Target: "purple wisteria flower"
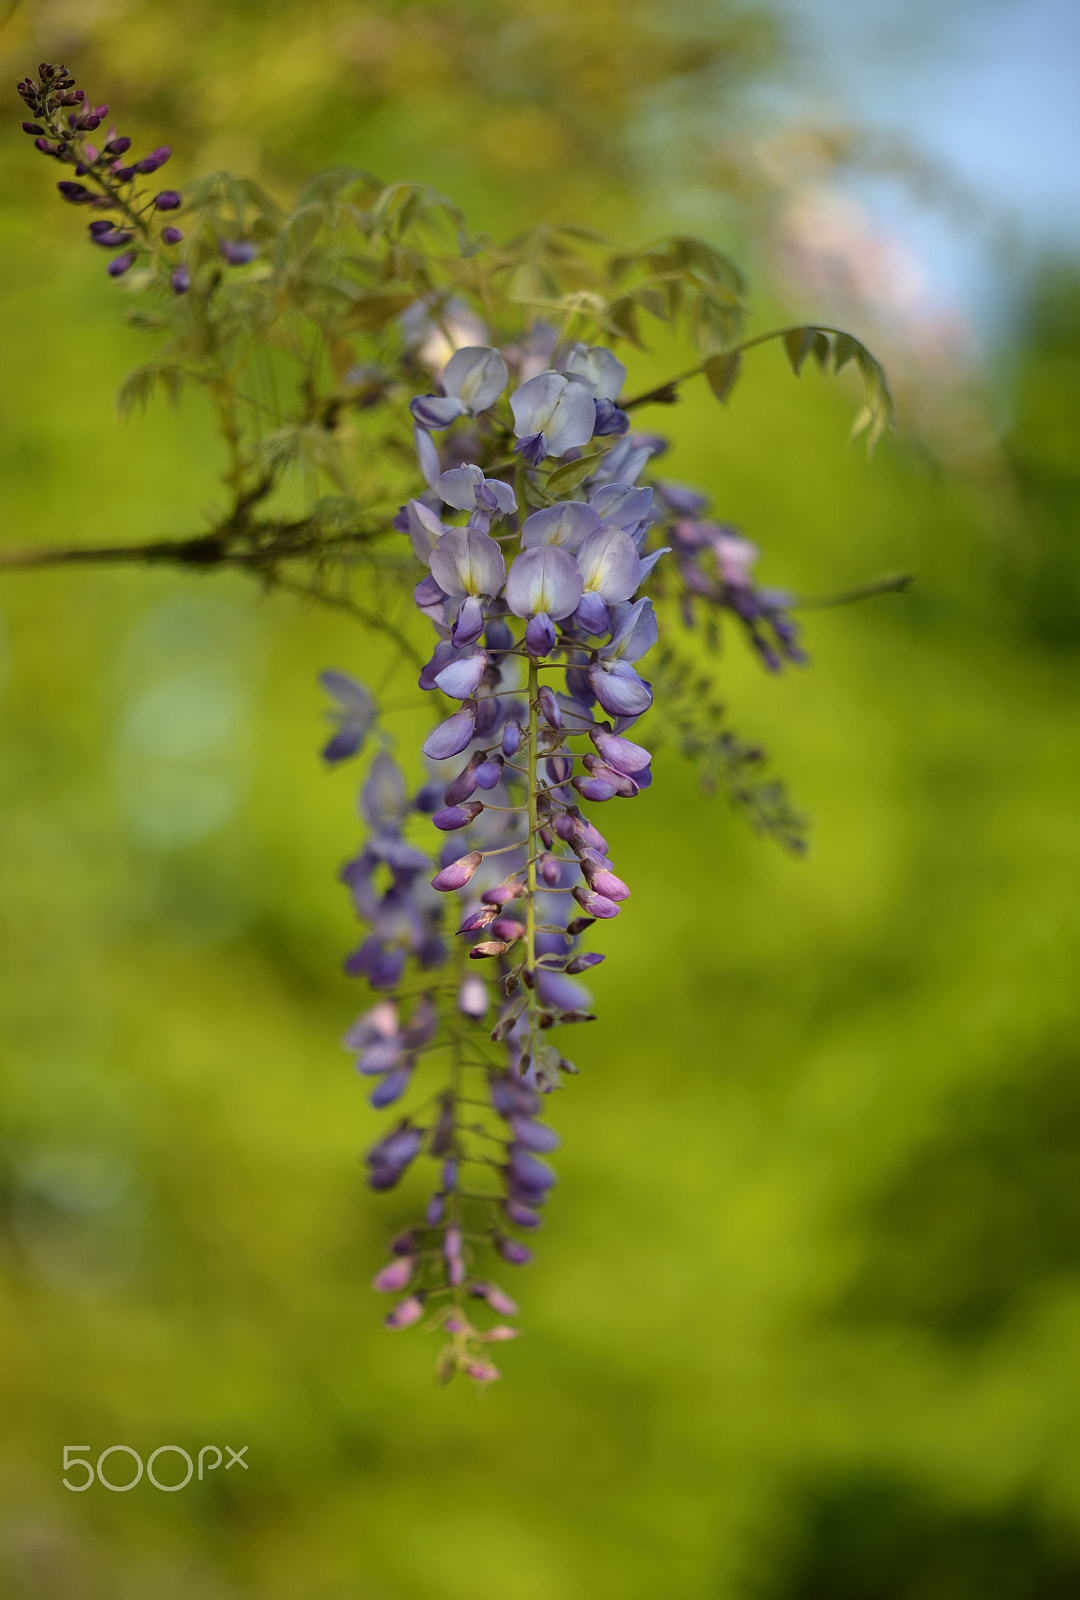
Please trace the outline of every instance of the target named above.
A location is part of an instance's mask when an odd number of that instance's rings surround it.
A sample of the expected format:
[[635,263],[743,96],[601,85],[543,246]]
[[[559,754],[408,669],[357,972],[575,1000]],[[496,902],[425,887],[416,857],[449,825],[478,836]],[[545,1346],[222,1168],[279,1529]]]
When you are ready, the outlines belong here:
[[546,457],[561,457],[571,449],[584,447],[594,435],[595,407],[588,387],[550,370],[531,378],[509,397],[518,442],[513,449],[531,466],[539,465]]
[[336,725],[336,731],[322,751],[323,760],[332,765],[359,753],[369,732],[377,717],[377,708],[371,695],[364,685],[346,673],[330,669],[320,674],[320,683],[336,702],[335,709],[328,714]]
[[416,397],[410,403],[410,412],[420,427],[430,431],[443,430],[462,415],[474,416],[488,409],[502,394],[508,380],[507,365],[500,351],[491,347],[469,346],[456,351],[447,363],[442,378],[443,396]]
[[506,602],[513,615],[528,619],[525,634],[526,647],[531,655],[542,656],[550,653],[555,643],[554,623],[572,614],[580,603],[583,586],[582,574],[573,556],[558,544],[541,544],[521,552],[513,563],[506,581]]

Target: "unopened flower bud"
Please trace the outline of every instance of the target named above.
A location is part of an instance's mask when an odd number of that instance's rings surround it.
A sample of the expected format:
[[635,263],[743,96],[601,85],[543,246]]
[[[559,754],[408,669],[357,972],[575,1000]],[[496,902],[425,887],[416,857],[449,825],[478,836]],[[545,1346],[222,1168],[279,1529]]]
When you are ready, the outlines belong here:
[[166,190],[158,193],[154,198],[153,203],[157,210],[164,211],[178,209],[182,203],[182,197],[180,193],[174,190]]
[[440,892],[450,892],[464,887],[472,878],[483,859],[481,852],[472,851],[442,869],[431,881],[434,888]]
[[391,1329],[401,1329],[414,1324],[423,1316],[423,1304],[421,1298],[415,1294],[398,1303],[384,1318],[384,1325]]
[[411,1256],[401,1256],[390,1262],[376,1274],[372,1281],[373,1288],[379,1292],[395,1292],[406,1287],[410,1280],[415,1266],[415,1259]]
[[110,276],[118,277],[127,272],[136,260],[136,251],[127,251],[109,262],[106,270]]
[[495,1246],[500,1256],[509,1264],[524,1265],[532,1260],[533,1252],[525,1245],[519,1241],[507,1236],[499,1235],[495,1241]]

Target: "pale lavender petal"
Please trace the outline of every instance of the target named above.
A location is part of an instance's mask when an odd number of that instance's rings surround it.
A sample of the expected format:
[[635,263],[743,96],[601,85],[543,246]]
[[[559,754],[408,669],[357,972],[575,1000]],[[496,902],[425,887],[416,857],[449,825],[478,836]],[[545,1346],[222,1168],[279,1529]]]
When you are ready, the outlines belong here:
[[595,746],[605,761],[616,770],[633,776],[650,764],[652,756],[649,750],[621,736],[603,732],[594,732],[592,736]]
[[431,554],[440,538],[447,532],[445,526],[431,508],[418,499],[413,498],[409,500],[406,506],[406,516],[410,541],[417,558],[426,563],[430,563]]
[[651,487],[639,487],[623,482],[607,483],[590,494],[590,503],[604,522],[613,523],[624,531],[632,533],[647,519],[651,517],[653,505],[653,491]]
[[602,637],[610,632],[611,626],[608,608],[601,596],[594,592],[587,592],[582,595],[582,600],[574,614],[574,622],[584,633],[596,637]]
[[547,656],[554,648],[556,637],[554,625],[550,617],[544,613],[540,613],[530,619],[525,629],[525,642],[528,653],[537,658]]
[[434,760],[445,760],[463,751],[472,740],[476,716],[476,705],[464,707],[439,724],[426,739],[422,747],[423,753]]
[[622,614],[617,616],[615,630],[609,643],[601,648],[601,654],[605,659],[620,658],[628,662],[636,661],[646,654],[657,642],[658,632],[656,619],[651,599],[645,597],[626,609]]
[[439,688],[452,698],[463,700],[469,698],[480,684],[489,660],[488,652],[481,650],[471,655],[450,663],[437,674],[435,681]]
[[591,395],[585,385],[575,382],[569,382],[560,397],[544,430],[547,454],[558,459],[569,450],[587,445],[592,438],[595,419],[595,409]]
[[391,830],[400,826],[408,810],[404,777],[395,760],[385,751],[380,751],[374,759],[359,798],[359,809],[364,819],[376,831]]
[[647,711],[652,702],[652,691],[628,662],[617,660],[609,662],[600,661],[588,668],[588,679],[597,699],[604,710],[613,716],[636,717]]
[[544,613],[556,620],[566,617],[576,609],[582,594],[582,578],[574,558],[560,546],[543,544],[519,553],[506,580],[506,603],[515,615],[526,617]]
[[609,603],[628,600],[640,582],[641,562],[630,536],[611,523],[602,527],[586,539],[577,555],[577,563],[582,575],[585,591],[594,591]]
[[510,515],[517,511],[517,502],[513,487],[500,480],[490,478],[485,486],[494,494],[495,508],[500,515]]
[[589,347],[580,343],[573,346],[561,364],[564,372],[581,380],[589,389],[595,399],[617,400],[626,377],[626,367],[605,347]]
[[543,432],[561,396],[569,384],[564,376],[553,371],[538,373],[510,395],[510,404],[514,419],[515,433],[519,438]]
[[434,486],[444,503],[462,511],[473,511],[477,506],[476,489],[485,482],[482,470],[474,464],[465,463],[440,474]]
[[428,432],[420,427],[414,427],[414,440],[421,472],[429,489],[434,489],[440,472],[440,464],[438,451]]
[[543,544],[554,544],[576,553],[586,538],[601,526],[601,516],[585,502],[567,501],[534,512],[523,522],[521,543],[524,548],[530,548]]
[[490,406],[502,393],[508,380],[508,370],[504,359],[498,350],[490,347],[468,346],[456,351],[447,364],[442,377],[443,387],[448,395],[457,397],[468,411],[474,415]]
[[447,428],[459,417],[466,414],[467,409],[461,400],[453,396],[442,397],[431,395],[413,398],[409,408],[415,422],[422,428],[431,431],[437,431]]
[[497,596],[505,580],[505,563],[498,543],[485,534],[471,528],[453,528],[440,539],[430,558],[432,573],[447,595]]
[[671,547],[664,547],[641,559],[640,570],[640,577],[643,581],[652,571],[660,558],[671,551]]
[[485,622],[483,604],[478,597],[467,595],[462,601],[457,613],[451,632],[451,642],[456,647],[463,648],[475,643],[483,631]]

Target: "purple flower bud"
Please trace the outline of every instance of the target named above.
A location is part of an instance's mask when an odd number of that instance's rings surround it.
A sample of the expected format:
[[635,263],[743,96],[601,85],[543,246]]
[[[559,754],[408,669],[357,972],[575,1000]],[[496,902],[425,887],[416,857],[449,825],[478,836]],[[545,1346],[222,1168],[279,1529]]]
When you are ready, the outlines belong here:
[[424,753],[434,760],[444,760],[458,754],[468,746],[472,739],[475,725],[477,708],[474,702],[466,702],[461,709],[440,723],[427,738],[422,747]]
[[458,934],[463,934],[481,931],[489,926],[494,920],[497,914],[497,908],[493,906],[484,906],[465,917],[457,930]]
[[508,1220],[516,1226],[524,1228],[539,1228],[542,1224],[542,1219],[531,1206],[514,1198],[510,1198],[504,1204],[503,1209]]
[[553,784],[562,785],[570,779],[573,771],[573,765],[570,757],[560,756],[553,756],[546,759],[546,768],[547,774]]
[[573,958],[567,965],[565,970],[568,975],[576,975],[606,960],[604,955],[596,952],[582,954]]
[[38,124],[25,120],[22,124],[23,131],[30,135],[44,135],[44,129]]
[[222,256],[228,264],[236,266],[248,264],[254,260],[259,253],[254,243],[243,241],[219,240],[219,248]]
[[429,1201],[425,1213],[425,1220],[428,1226],[433,1228],[438,1226],[442,1221],[445,1211],[445,1197],[440,1193],[435,1193]]
[[175,245],[183,240],[184,234],[182,230],[172,225],[164,227],[161,231],[161,237],[163,242],[168,245]]
[[126,251],[109,262],[106,270],[110,276],[118,277],[127,272],[136,260],[136,251]]
[[540,859],[539,868],[540,875],[546,885],[550,887],[556,887],[561,883],[562,871],[562,865],[558,858],[546,852]]
[[55,143],[43,137],[35,138],[35,145],[37,149],[43,153],[53,156],[57,155],[60,147]]
[[561,713],[554,694],[550,688],[546,686],[540,689],[539,696],[540,710],[545,719],[552,728],[561,730],[562,722]]
[[473,960],[489,959],[502,954],[509,948],[509,943],[501,939],[494,939],[476,943],[469,952],[469,958]]
[[464,701],[470,697],[480,685],[490,658],[485,650],[479,650],[467,656],[451,661],[437,672],[434,679],[435,685],[450,697]]
[[391,1072],[374,1087],[369,1097],[369,1103],[375,1109],[380,1110],[397,1101],[406,1092],[411,1078],[412,1064],[408,1062]]
[[600,895],[615,903],[629,898],[630,892],[626,884],[611,872],[605,869],[593,866],[591,862],[585,861],[582,865],[582,869],[590,888]]
[[444,797],[448,806],[458,805],[469,799],[478,786],[476,779],[476,772],[483,758],[477,753],[455,778],[447,786]]
[[525,1245],[517,1240],[500,1234],[495,1241],[495,1246],[498,1253],[507,1263],[517,1265],[524,1265],[532,1260],[533,1252]]
[[372,1287],[379,1292],[395,1292],[405,1288],[411,1279],[415,1263],[414,1258],[410,1255],[403,1255],[396,1258],[379,1271],[372,1281]]
[[520,745],[522,732],[520,723],[514,718],[510,718],[504,725],[501,744],[502,751],[505,757],[510,758],[516,753]]
[[133,231],[116,228],[112,223],[105,223],[104,228],[91,223],[91,242],[104,248],[115,249],[129,243],[134,236]]
[[442,1190],[448,1193],[453,1192],[457,1186],[459,1171],[457,1161],[452,1157],[444,1161],[441,1176]]
[[178,209],[182,203],[182,195],[174,190],[166,190],[158,193],[154,198],[153,203],[156,209],[163,211]]
[[526,929],[526,924],[518,920],[506,916],[497,918],[492,925],[492,933],[500,940],[504,941],[508,944],[524,936]]
[[504,1324],[494,1325],[481,1336],[485,1341],[500,1342],[515,1339],[520,1336],[520,1330]]
[[488,648],[493,651],[502,652],[510,649],[513,644],[513,636],[505,620],[500,617],[488,619],[485,634],[485,640]]
[[573,787],[587,800],[594,802],[601,802],[614,798],[618,791],[614,784],[606,780],[592,776],[584,777],[578,777],[573,780]]
[[523,886],[520,880],[508,883],[497,885],[483,892],[481,898],[485,903],[495,907],[502,906],[520,897],[523,892]]
[[390,1244],[391,1253],[395,1256],[415,1255],[419,1242],[417,1229],[409,1228],[396,1235]]
[[648,766],[652,760],[651,752],[627,739],[607,732],[593,730],[591,737],[605,763],[616,771],[632,777]]
[[431,881],[434,888],[442,893],[461,889],[470,881],[483,859],[481,852],[472,851],[442,869]]
[[469,1285],[469,1293],[474,1297],[484,1299],[497,1314],[504,1316],[516,1316],[519,1312],[519,1306],[497,1286],[483,1281],[476,1281]]
[[608,919],[618,916],[619,908],[615,902],[592,890],[580,885],[574,888],[573,895],[589,917]]
[[86,204],[94,198],[93,193],[83,185],[72,181],[61,181],[56,185],[63,199],[70,203],[77,204]]
[[470,802],[463,805],[444,808],[434,813],[431,818],[433,825],[443,831],[453,831],[467,826],[485,809],[480,802]]
[[511,1182],[518,1187],[542,1193],[554,1186],[557,1181],[556,1175],[550,1167],[516,1143],[511,1146],[508,1170]]
[[524,1116],[514,1116],[509,1119],[515,1142],[531,1152],[546,1153],[559,1147],[561,1140],[555,1131],[545,1124]]
[[171,275],[171,285],[176,294],[187,293],[191,286],[191,273],[185,264],[179,264]]
[[556,637],[555,627],[550,617],[543,612],[528,621],[525,633],[525,642],[528,653],[537,658],[549,655],[554,648]]
[[163,146],[158,148],[149,155],[141,159],[135,163],[135,170],[144,175],[149,175],[155,172],[169,160],[171,153],[171,147]]
[[387,1315],[384,1319],[384,1324],[391,1329],[401,1329],[416,1323],[423,1316],[423,1302],[418,1296],[414,1295],[398,1303]]
[[136,168],[132,165],[125,166],[119,165],[115,165],[113,169],[115,175],[118,180],[125,183],[130,182],[135,175]]
[[501,1376],[500,1370],[491,1363],[483,1361],[474,1361],[467,1364],[464,1369],[467,1376],[479,1383],[487,1383],[499,1380]]
[[503,764],[501,756],[489,756],[477,767],[475,776],[478,786],[486,791],[496,787],[501,778]]
[[132,140],[124,135],[110,140],[104,145],[104,152],[111,155],[118,156],[125,154],[131,146]]
[[447,1277],[449,1284],[453,1287],[460,1287],[465,1279],[466,1271],[464,1261],[459,1257],[453,1257],[447,1261]]

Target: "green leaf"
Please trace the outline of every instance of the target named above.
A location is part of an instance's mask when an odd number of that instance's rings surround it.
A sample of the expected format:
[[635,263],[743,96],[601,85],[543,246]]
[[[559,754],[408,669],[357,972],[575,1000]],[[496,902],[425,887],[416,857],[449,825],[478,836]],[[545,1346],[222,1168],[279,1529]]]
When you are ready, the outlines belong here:
[[711,356],[704,364],[704,373],[715,397],[722,403],[728,399],[740,373],[742,361],[741,354],[736,351]]
[[861,347],[856,339],[846,333],[839,333],[835,338],[833,372],[837,373],[850,361],[854,358]]
[[784,344],[792,369],[796,376],[800,375],[801,368],[806,358],[815,348],[819,330],[811,326],[803,326],[787,331],[784,335]]
[[160,363],[150,363],[134,370],[122,385],[117,398],[118,413],[123,417],[130,414],[137,405],[145,410],[157,388],[163,391],[167,398],[175,404],[179,399],[186,376],[183,370],[176,365]]
[[552,472],[546,482],[545,488],[548,495],[553,496],[570,493],[575,489],[588,477],[602,457],[605,452],[599,451],[559,467]]

